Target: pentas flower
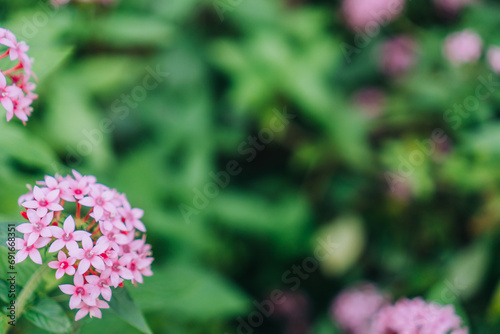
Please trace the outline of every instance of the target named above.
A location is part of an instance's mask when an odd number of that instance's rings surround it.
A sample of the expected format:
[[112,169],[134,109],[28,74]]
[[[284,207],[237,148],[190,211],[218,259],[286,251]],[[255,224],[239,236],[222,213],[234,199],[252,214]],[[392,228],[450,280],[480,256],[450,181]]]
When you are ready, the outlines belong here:
[[69,305],[71,309],[77,308],[83,300],[87,305],[95,306],[99,293],[97,289],[93,286],[89,284],[85,284],[83,276],[79,274],[75,274],[74,279],[74,285],[68,284],[59,285],[59,287],[63,293],[71,295]]
[[8,122],[15,116],[25,124],[31,114],[32,110],[31,106],[33,102],[38,96],[32,92],[37,86],[32,82],[28,80],[35,75],[31,71],[32,65],[32,61],[27,54],[29,47],[25,42],[17,40],[14,34],[10,31],[0,27],[0,55],[0,59],[8,57],[13,64],[10,68],[0,68],[0,103],[6,111],[6,117]]
[[60,189],[55,189],[51,191],[49,188],[39,188],[38,186],[34,186],[33,191],[33,195],[34,199],[21,203],[26,208],[36,209],[38,216],[42,217],[48,214],[48,210],[55,211],[62,211],[63,207],[59,204],[60,198]]
[[75,274],[76,270],[73,265],[76,261],[76,258],[72,257],[68,258],[66,254],[64,252],[60,251],[58,255],[58,260],[49,262],[48,265],[50,268],[55,269],[57,270],[55,275],[56,279],[60,279],[64,274],[71,276]]
[[16,228],[19,232],[29,235],[27,243],[31,246],[38,240],[40,236],[45,237],[52,237],[52,232],[49,226],[53,218],[53,213],[48,213],[45,217],[41,218],[37,215],[35,211],[31,209],[27,211],[27,216],[30,223],[21,224]]
[[379,312],[374,321],[373,329],[371,333],[376,334],[405,334],[409,333],[430,334],[468,334],[468,329],[462,327],[462,320],[455,312],[454,307],[450,305],[442,306],[436,303],[427,303],[419,297],[414,299],[403,299],[399,301],[394,305],[385,307]]
[[108,242],[103,238],[105,237],[100,237],[95,244],[95,247],[91,238],[85,235],[82,240],[82,249],[73,249],[69,250],[70,255],[81,261],[78,268],[78,273],[81,274],[85,273],[90,267],[92,265],[96,269],[101,270],[101,271],[105,269],[105,265],[103,259],[99,255],[103,253],[108,247]]
[[[144,213],[141,209],[133,208],[124,195],[98,182],[94,176],[83,176],[74,170],[72,175],[65,176],[46,176],[43,181],[38,181],[34,187],[28,186],[29,192],[21,196],[18,202],[27,210],[20,213],[30,222],[17,226],[18,231],[24,233],[24,237],[16,242],[17,253],[15,262],[21,262],[29,256],[35,263],[42,264],[42,259],[38,249],[48,246],[48,254],[58,252],[57,257],[49,261],[48,266],[56,271],[56,279],[74,275],[74,284],[63,284],[59,286],[63,293],[70,295],[70,309],[79,309],[74,319],[78,320],[87,315],[101,317],[100,309],[109,307],[107,303],[99,299],[100,296],[108,302],[112,297],[111,287],[121,287],[123,282],[128,280],[135,284],[143,282],[143,276],[152,276],[151,266],[153,259],[151,255],[151,246],[146,243],[146,228],[140,220]],[[68,206],[72,208],[76,206],[76,210],[70,211]]]
[[33,262],[38,264],[42,264],[42,259],[40,253],[38,249],[46,246],[51,240],[50,238],[39,238],[34,244],[30,245],[28,243],[29,233],[25,234],[23,239],[17,238],[16,239],[15,247],[17,251],[15,258],[16,263],[22,262],[29,256]]
[[109,306],[106,302],[101,300],[97,300],[95,306],[90,306],[86,304],[83,301],[79,306],[80,310],[76,313],[75,320],[79,320],[89,314],[90,318],[94,317],[98,318],[102,318],[102,313],[99,309],[107,309],[110,307]]

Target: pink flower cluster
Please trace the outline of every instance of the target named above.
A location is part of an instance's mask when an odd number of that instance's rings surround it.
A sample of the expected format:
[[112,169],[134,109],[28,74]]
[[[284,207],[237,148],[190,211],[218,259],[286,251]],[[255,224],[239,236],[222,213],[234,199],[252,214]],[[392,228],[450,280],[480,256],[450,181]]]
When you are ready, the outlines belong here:
[[383,308],[377,316],[374,322],[372,334],[385,334],[389,333],[402,334],[409,333],[432,334],[468,334],[468,328],[461,328],[462,324],[461,318],[455,314],[454,307],[450,305],[442,306],[436,303],[428,303],[420,298],[414,299],[403,299],[391,306]]
[[[144,214],[142,209],[132,208],[125,195],[97,182],[94,176],[84,176],[73,170],[73,176],[46,176],[44,181],[39,181],[27,194],[20,196],[19,203],[27,210],[21,213],[29,222],[18,226],[17,230],[25,235],[22,239],[16,237],[16,263],[21,262],[29,256],[34,263],[43,264],[39,249],[50,244],[48,253],[57,253],[57,259],[48,263],[49,267],[56,270],[55,277],[60,280],[64,275],[73,276],[73,284],[63,284],[59,286],[63,293],[71,295],[69,305],[71,309],[79,309],[74,320],[78,320],[87,315],[101,318],[101,309],[110,307],[104,300],[109,301],[112,295],[111,287],[123,286],[123,280],[129,280],[134,284],[143,282],[143,276],[151,276],[151,246],[145,243],[146,228],[140,220]],[[67,214],[67,206],[76,206],[75,216]]]
[[32,72],[32,60],[28,57],[27,52],[29,48],[24,41],[18,42],[14,34],[10,31],[0,27],[0,48],[7,48],[7,50],[0,55],[0,59],[8,57],[11,62],[18,62],[8,69],[0,69],[0,103],[6,111],[6,117],[8,122],[15,116],[25,124],[32,112],[31,103],[38,97],[33,92],[36,86],[34,83],[29,81],[34,74]]
[[468,328],[462,328],[462,319],[456,315],[452,305],[442,306],[436,303],[428,303],[420,298],[410,299],[403,299],[391,305],[387,296],[383,294],[372,284],[363,284],[346,290],[340,293],[333,302],[331,311],[333,320],[340,326],[344,333],[355,334],[407,334],[411,333],[426,334],[468,334]]

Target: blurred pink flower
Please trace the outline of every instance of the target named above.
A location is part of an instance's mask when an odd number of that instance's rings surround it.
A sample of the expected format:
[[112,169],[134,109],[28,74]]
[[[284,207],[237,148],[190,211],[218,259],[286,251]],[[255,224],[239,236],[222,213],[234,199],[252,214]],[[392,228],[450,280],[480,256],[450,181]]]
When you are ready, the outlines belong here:
[[365,284],[353,287],[343,291],[336,297],[332,305],[331,311],[332,317],[342,329],[352,334],[369,334],[374,315],[383,307],[389,303],[387,296],[383,295],[374,285],[366,283]]
[[353,103],[363,111],[370,118],[374,118],[380,116],[384,107],[385,95],[383,91],[375,87],[367,87],[359,90],[353,95]]
[[450,305],[442,306],[436,303],[427,303],[419,297],[414,299],[403,299],[391,306],[384,307],[378,314],[375,319],[372,334],[385,334],[389,333],[402,334],[410,333],[449,334],[468,334],[467,328],[461,328],[462,320],[455,313],[454,307]]
[[500,47],[494,46],[489,49],[487,55],[488,61],[493,71],[494,71],[498,74],[500,74]]
[[390,76],[397,76],[402,74],[409,70],[414,65],[416,61],[417,45],[415,41],[411,36],[402,35],[393,38],[383,44],[381,49],[380,62],[380,67],[383,73]]
[[448,36],[445,41],[443,52],[446,58],[456,65],[463,63],[468,63],[477,61],[480,58],[482,50],[482,41],[479,35],[471,30],[465,30],[460,32],[454,33]]
[[477,2],[477,0],[434,0],[434,2],[438,9],[450,14],[455,14],[458,12],[465,6],[472,3]]
[[405,4],[405,0],[344,0],[342,4],[342,13],[348,25],[353,29],[361,29],[366,28],[369,23],[378,26],[386,24],[398,17],[401,13]]

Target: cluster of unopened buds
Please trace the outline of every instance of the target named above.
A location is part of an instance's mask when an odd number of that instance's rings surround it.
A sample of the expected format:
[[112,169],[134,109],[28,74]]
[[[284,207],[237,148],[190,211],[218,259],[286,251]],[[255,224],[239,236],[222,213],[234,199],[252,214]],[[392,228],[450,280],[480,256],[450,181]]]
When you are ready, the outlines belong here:
[[[17,230],[25,235],[22,239],[16,237],[16,263],[22,262],[29,256],[34,263],[42,264],[42,258],[39,249],[48,246],[48,253],[57,253],[57,259],[47,263],[49,267],[56,270],[55,275],[56,279],[61,279],[64,275],[73,276],[73,284],[58,285],[62,292],[71,296],[69,303],[70,309],[79,309],[74,320],[79,320],[88,314],[92,317],[101,317],[101,309],[110,307],[107,303],[112,297],[112,288],[123,287],[123,280],[129,280],[134,284],[143,282],[143,276],[149,276],[153,274],[150,267],[153,260],[151,256],[151,246],[145,242],[146,228],[141,221],[143,210],[131,207],[125,195],[97,182],[94,176],[84,176],[73,170],[73,176],[46,176],[44,181],[39,181],[29,192],[19,198],[19,204],[27,210],[20,212],[29,222],[17,226]],[[67,213],[72,206],[74,211],[74,216]],[[99,299],[100,295],[104,300]]]
[[[32,101],[38,97],[33,92],[36,86],[30,79],[34,76],[32,69],[32,60],[28,57],[27,52],[29,48],[24,41],[18,42],[14,34],[10,31],[0,27],[0,59],[9,59],[11,64],[9,69],[0,67],[0,104],[5,108],[7,121],[9,121],[15,116],[25,124],[32,112]],[[3,61],[0,66],[4,65]]]

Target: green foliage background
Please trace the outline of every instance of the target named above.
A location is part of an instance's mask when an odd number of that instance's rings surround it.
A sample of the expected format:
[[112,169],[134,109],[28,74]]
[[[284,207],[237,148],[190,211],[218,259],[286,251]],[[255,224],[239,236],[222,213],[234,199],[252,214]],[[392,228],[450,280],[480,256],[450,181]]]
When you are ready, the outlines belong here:
[[[491,72],[484,59],[473,65],[453,67],[441,56],[442,43],[447,34],[469,27],[480,33],[486,44],[499,44],[499,6],[492,1],[473,6],[451,21],[437,16],[429,1],[409,3],[402,18],[385,27],[349,63],[344,57],[342,44],[354,45],[355,36],[344,27],[336,1],[284,1],[122,0],[108,7],[82,3],[53,9],[45,0],[0,0],[0,24],[28,43],[39,80],[34,113],[27,126],[0,121],[0,217],[2,222],[20,222],[17,197],[26,192],[25,184],[59,173],[65,175],[73,169],[97,176],[98,180],[125,193],[134,206],[145,209],[144,221],[154,253],[154,275],[136,288],[127,288],[153,333],[237,333],[238,317],[245,319],[255,310],[252,301],[267,301],[273,288],[298,294],[308,301],[301,309],[313,333],[337,333],[337,329],[328,319],[329,302],[340,290],[359,280],[371,280],[397,298],[419,296],[456,305],[474,333],[496,333],[500,327],[500,271],[498,266],[500,201],[499,189],[500,173],[500,79]],[[30,299],[27,312],[12,333],[43,333],[41,328],[68,330],[64,316],[74,317],[53,281],[48,280]],[[417,67],[400,80],[389,80],[377,68],[377,50],[383,40],[397,33],[409,33],[417,39],[420,49]],[[391,191],[389,179],[437,128],[444,129],[449,146],[445,153],[425,155],[424,161],[412,167],[411,175],[401,182],[403,193]],[[141,315],[129,316],[135,327],[108,310],[102,319],[80,320],[70,331],[84,333],[139,333]],[[481,101],[476,111],[451,123],[442,118],[445,112],[472,94],[481,82],[478,77],[496,81],[489,98]],[[377,86],[387,94],[382,115],[372,119],[351,101],[353,93],[366,86]],[[297,274],[286,274],[314,254],[321,241],[331,237],[339,248],[296,285]],[[251,138],[270,128],[277,114],[285,111],[294,117],[282,131],[273,132],[273,140],[253,156],[249,151]],[[227,163],[235,160],[242,170],[212,198],[199,199],[213,179],[211,174],[226,170]],[[128,104],[121,99],[133,93],[153,69],[168,74],[145,97]],[[272,315],[254,333],[285,333],[286,318]],[[20,290],[37,267],[27,263],[19,266],[18,282]]]

